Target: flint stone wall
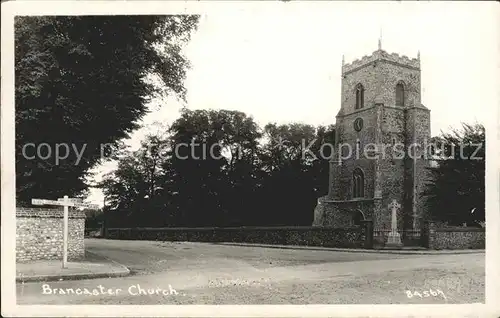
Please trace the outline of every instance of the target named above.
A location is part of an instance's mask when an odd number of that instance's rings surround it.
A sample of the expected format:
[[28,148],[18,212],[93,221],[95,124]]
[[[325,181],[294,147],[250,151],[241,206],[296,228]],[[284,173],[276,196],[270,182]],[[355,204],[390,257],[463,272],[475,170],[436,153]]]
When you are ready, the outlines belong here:
[[[26,208],[18,207],[16,210],[16,262],[26,262],[40,260],[51,260],[62,259],[63,241],[63,207],[54,209],[48,208]],[[68,260],[77,260],[84,258],[84,243],[85,213],[70,209],[68,223]]]
[[370,248],[371,240],[370,228],[365,226],[346,228],[318,227],[245,227],[223,228],[107,228],[105,238],[109,239],[130,240],[184,241],[194,242],[231,243],[248,243],[261,244],[294,245],[352,248]]
[[455,227],[445,228],[436,228],[432,225],[430,225],[429,230],[429,240],[428,238],[429,249],[434,249],[438,250],[445,249],[485,249],[485,228]]

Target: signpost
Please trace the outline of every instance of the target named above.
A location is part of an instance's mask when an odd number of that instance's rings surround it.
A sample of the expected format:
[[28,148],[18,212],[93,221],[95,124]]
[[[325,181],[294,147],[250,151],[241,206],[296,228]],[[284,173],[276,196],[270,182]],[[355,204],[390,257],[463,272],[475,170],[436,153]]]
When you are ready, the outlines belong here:
[[[83,203],[83,200],[80,198],[67,198],[68,202],[77,203]],[[64,202],[65,199],[63,198],[59,198],[58,201],[60,202]]]
[[32,205],[49,205],[62,206],[64,207],[63,230],[63,255],[62,268],[67,268],[68,238],[68,206],[76,207],[80,207],[93,209],[97,209],[99,207],[95,204],[82,203],[82,199],[76,198],[68,198],[68,196],[64,196],[64,198],[60,198],[56,201],[54,200],[36,199],[32,199]]

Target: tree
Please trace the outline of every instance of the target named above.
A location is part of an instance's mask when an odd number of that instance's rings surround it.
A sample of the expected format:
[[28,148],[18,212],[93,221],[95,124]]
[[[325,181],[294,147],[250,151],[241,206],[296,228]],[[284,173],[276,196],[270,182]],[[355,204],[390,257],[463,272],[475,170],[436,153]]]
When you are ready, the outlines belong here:
[[479,123],[469,124],[463,123],[461,129],[454,129],[448,133],[443,133],[433,141],[437,144],[436,154],[439,158],[437,167],[430,168],[430,179],[423,194],[427,199],[430,215],[433,220],[445,222],[455,225],[484,221],[485,197],[485,127]]
[[334,127],[315,127],[308,125],[294,123],[287,125],[278,125],[271,123],[264,128],[267,143],[263,146],[262,155],[262,169],[265,174],[262,179],[263,183],[260,200],[263,204],[259,210],[264,217],[258,219],[264,225],[311,225],[313,220],[313,212],[318,198],[328,190],[328,159],[331,154],[327,151],[333,147]]
[[[117,146],[118,142],[138,127],[138,122],[147,112],[146,104],[153,97],[160,94],[173,95],[184,99],[185,91],[183,83],[189,64],[181,50],[198,22],[198,16],[44,16],[16,17],[15,26],[16,177],[18,203],[28,203],[32,197],[44,197],[55,198],[64,195],[74,196],[85,191],[87,187],[84,178],[89,169],[102,159],[102,149],[106,157]],[[47,147],[39,149],[45,151],[41,157],[35,155],[37,147],[45,142],[52,153],[47,156]],[[54,155],[57,148],[65,158],[58,161]]]
[[262,131],[252,118],[241,112],[225,110],[184,110],[177,120],[171,125],[167,136],[149,135],[143,142],[142,149],[150,149],[145,152],[136,152],[135,156],[122,158],[117,170],[103,182],[108,203],[115,209],[114,218],[124,226],[239,226],[265,225],[311,225],[314,208],[319,197],[328,191],[328,162],[334,139],[334,127],[316,127],[300,124],[281,125],[269,124]]
[[257,158],[259,132],[258,127],[252,118],[241,112],[225,110],[184,110],[180,118],[171,125],[171,156],[164,166],[166,191],[171,194],[175,193],[172,208],[176,210],[176,222],[180,224],[198,226],[233,224],[244,218],[245,212],[251,199],[250,193],[255,185],[254,163]]
[[99,183],[98,187],[102,188],[108,205],[111,209],[119,212],[113,214],[113,222],[132,223],[136,226],[140,224],[149,225],[152,223],[161,221],[165,213],[165,205],[161,193],[163,189],[162,185],[163,175],[162,165],[165,163],[168,143],[165,135],[160,135],[148,134],[141,143],[141,147],[137,150],[132,152],[123,151],[118,162],[118,166],[116,170],[111,172],[104,176],[103,180]]
[[[329,163],[331,159],[337,159],[331,157],[334,155],[333,150],[335,146],[335,125],[330,125],[328,126],[319,126],[316,131],[316,142],[311,146],[311,150],[314,154],[314,160],[312,160],[312,168],[311,173],[314,179],[314,196],[316,199],[328,193],[329,185],[330,164]],[[315,200],[314,207],[316,204],[317,200]]]

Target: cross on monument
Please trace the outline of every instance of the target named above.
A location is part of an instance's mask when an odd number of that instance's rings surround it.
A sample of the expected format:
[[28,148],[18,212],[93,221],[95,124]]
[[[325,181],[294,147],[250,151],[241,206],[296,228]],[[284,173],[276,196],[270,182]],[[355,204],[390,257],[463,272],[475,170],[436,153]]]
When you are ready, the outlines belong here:
[[68,206],[79,207],[84,207],[93,209],[97,209],[99,207],[95,204],[82,203],[82,199],[76,198],[70,198],[65,194],[64,198],[60,198],[56,201],[54,200],[36,199],[32,199],[32,205],[49,205],[62,206],[64,207],[63,230],[63,253],[62,268],[67,268],[67,260],[68,238]]
[[391,211],[391,231],[389,234],[386,246],[400,247],[402,244],[399,232],[397,230],[397,210],[401,208],[401,205],[395,200],[393,200],[388,206]]

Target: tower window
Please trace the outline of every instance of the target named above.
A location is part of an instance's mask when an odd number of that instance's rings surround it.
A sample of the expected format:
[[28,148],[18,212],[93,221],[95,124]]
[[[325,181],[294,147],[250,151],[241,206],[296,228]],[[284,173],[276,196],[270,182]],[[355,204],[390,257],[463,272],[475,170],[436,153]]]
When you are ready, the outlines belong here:
[[396,86],[396,106],[404,106],[405,92],[404,84],[401,82],[399,82]]
[[360,198],[364,197],[364,175],[360,168],[356,168],[353,173],[353,198]]
[[355,109],[360,109],[364,107],[364,87],[360,84],[359,83],[356,87],[356,104]]

